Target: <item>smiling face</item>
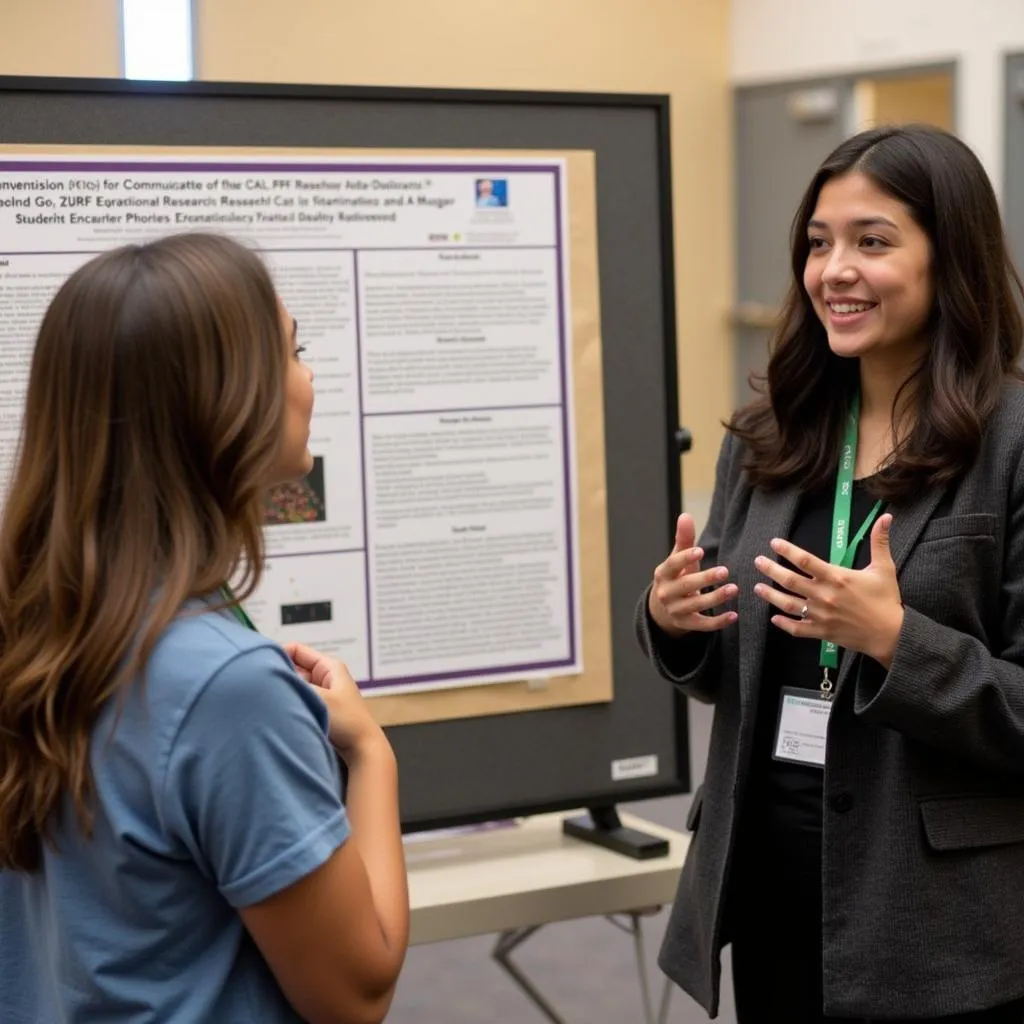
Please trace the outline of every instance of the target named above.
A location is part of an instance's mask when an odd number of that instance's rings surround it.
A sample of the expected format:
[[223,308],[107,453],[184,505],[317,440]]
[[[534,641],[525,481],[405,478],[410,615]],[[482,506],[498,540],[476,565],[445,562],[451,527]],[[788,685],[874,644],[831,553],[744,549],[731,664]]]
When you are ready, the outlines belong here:
[[825,328],[830,348],[837,356],[904,365],[919,360],[929,345],[925,329],[934,299],[931,247],[928,237],[903,203],[881,191],[867,175],[854,171],[830,179],[822,188],[808,227],[809,251],[804,270],[803,283],[814,309]]

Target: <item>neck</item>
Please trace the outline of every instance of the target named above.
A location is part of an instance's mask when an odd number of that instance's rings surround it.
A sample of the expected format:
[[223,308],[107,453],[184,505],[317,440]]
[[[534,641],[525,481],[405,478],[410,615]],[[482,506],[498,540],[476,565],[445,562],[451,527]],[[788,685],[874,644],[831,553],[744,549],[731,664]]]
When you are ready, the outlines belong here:
[[[917,365],[917,358],[901,361],[860,358],[860,386],[861,418],[870,422],[892,423],[897,411],[901,421],[912,405],[912,385],[900,394],[901,390],[912,375]],[[901,409],[896,409],[898,395]]]
[[914,398],[911,385],[900,394],[900,390],[910,378],[917,364],[916,360],[899,362],[893,360],[865,359],[860,360],[860,379],[861,399],[855,477],[860,478],[874,474],[888,462],[894,449],[907,435],[912,427],[914,414]]

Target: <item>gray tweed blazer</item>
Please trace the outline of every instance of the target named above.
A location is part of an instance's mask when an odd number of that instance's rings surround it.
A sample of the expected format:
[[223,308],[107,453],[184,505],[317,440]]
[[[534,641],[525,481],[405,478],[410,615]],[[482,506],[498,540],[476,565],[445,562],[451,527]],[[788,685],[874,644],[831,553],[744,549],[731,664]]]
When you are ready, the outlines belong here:
[[[893,507],[891,545],[907,614],[890,670],[859,654],[843,658],[828,735],[824,785],[823,874],[824,1011],[858,1017],[932,1017],[983,1009],[1024,997],[1024,387],[1008,383],[973,468],[945,492],[929,491]],[[693,835],[660,957],[661,968],[715,1017],[718,1013],[724,897],[736,833],[737,811],[749,765],[770,606],[753,595],[755,555],[768,554],[771,538],[788,535],[800,496],[794,489],[772,494],[752,489],[740,467],[743,446],[727,435],[719,457],[712,508],[700,544],[706,552],[704,567],[727,564],[738,587],[739,624],[716,634],[670,639],[648,619],[646,592],[637,606],[636,626],[639,642],[660,673],[688,696],[715,706],[706,775],[689,818]]]

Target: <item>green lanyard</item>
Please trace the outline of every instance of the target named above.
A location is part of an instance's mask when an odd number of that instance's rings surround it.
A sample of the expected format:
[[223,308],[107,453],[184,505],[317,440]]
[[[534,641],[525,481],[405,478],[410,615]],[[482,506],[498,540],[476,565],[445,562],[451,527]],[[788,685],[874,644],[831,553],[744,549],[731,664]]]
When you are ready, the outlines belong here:
[[252,631],[257,631],[256,627],[243,608],[237,601],[229,586],[226,584],[220,588],[220,593],[228,604],[230,611],[241,624]]
[[[848,569],[852,567],[858,546],[873,524],[883,505],[882,500],[876,503],[851,541],[847,543],[851,514],[854,468],[856,460],[860,404],[859,394],[855,393],[848,414],[844,442],[837,475],[829,556],[830,563]],[[833,687],[829,674],[830,668],[834,673],[838,667],[838,646],[824,639],[821,644],[819,664],[824,671],[820,686],[822,698],[830,698]]]

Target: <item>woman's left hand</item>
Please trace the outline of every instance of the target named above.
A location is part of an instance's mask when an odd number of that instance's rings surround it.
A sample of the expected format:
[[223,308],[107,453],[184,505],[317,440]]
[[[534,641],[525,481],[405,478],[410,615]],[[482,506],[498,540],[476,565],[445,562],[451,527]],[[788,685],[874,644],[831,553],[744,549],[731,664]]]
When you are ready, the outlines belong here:
[[871,561],[863,570],[845,569],[828,563],[784,540],[773,540],[771,549],[801,571],[795,572],[763,556],[756,558],[755,565],[762,573],[790,593],[783,592],[765,583],[756,584],[755,593],[785,614],[772,616],[771,623],[793,636],[827,640],[840,647],[864,653],[889,668],[893,658],[904,615],[894,562],[890,551],[889,538],[892,515],[884,514],[874,525],[870,533]]

